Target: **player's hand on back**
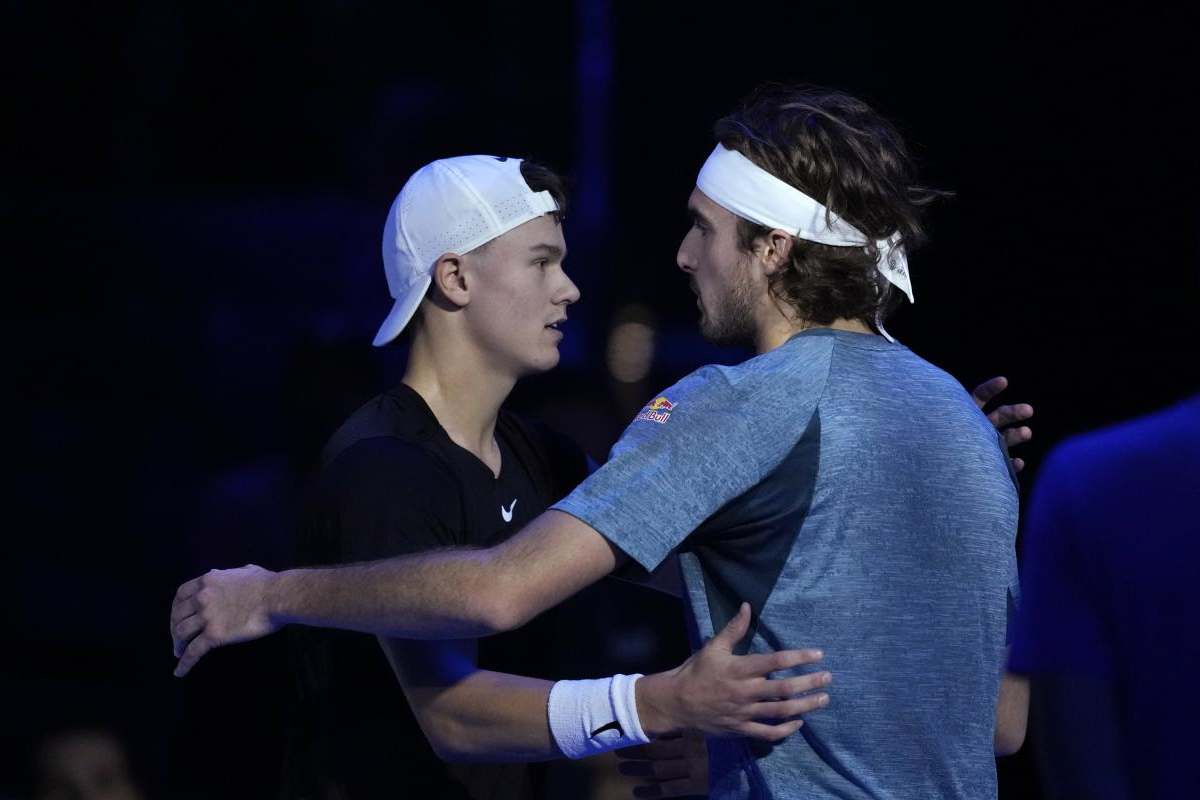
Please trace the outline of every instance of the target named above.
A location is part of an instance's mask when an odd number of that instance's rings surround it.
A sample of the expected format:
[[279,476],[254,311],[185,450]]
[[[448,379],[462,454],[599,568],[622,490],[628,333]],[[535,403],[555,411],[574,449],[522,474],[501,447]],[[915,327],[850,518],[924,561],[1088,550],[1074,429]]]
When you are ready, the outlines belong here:
[[707,748],[703,735],[693,732],[688,732],[681,735],[615,751],[620,760],[618,768],[622,774],[645,779],[633,788],[635,798],[652,798],[707,797],[709,793]]
[[174,673],[178,678],[186,675],[199,659],[213,648],[260,638],[277,630],[279,626],[270,619],[267,602],[267,588],[274,573],[254,565],[247,565],[241,568],[226,570],[213,570],[180,586],[173,601],[170,623],[174,654],[180,659]]
[[[1020,424],[1034,415],[1034,408],[1028,404],[1007,404],[995,407],[987,416],[989,420],[1003,436],[1006,446],[1011,448],[1028,441],[1032,438],[1032,428]],[[1008,379],[999,375],[982,383],[972,391],[972,397],[978,407],[982,410],[1008,386]],[[1020,458],[1011,458],[1014,471],[1022,471],[1025,462]]]
[[743,603],[737,615],[715,636],[678,668],[639,679],[637,686],[638,714],[644,730],[652,738],[688,730],[716,736],[738,735],[769,741],[779,741],[802,727],[800,716],[828,705],[828,695],[820,690],[832,681],[829,672],[812,672],[785,678],[770,679],[771,673],[819,662],[824,655],[818,650],[789,650],[766,654],[735,655],[732,650],[750,629],[750,605]]

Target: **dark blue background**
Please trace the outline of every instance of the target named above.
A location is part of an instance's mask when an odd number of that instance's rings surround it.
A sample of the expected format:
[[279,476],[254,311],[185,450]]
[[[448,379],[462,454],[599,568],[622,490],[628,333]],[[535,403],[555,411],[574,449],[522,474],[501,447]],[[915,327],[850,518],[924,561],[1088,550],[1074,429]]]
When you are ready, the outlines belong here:
[[[114,724],[131,744],[142,780],[157,793],[215,792],[211,764],[240,775],[246,797],[269,794],[278,766],[278,718],[287,693],[273,640],[215,655],[184,683],[172,680],[166,617],[175,585],[212,566],[287,564],[298,493],[318,447],[345,414],[400,375],[402,351],[372,351],[368,341],[390,305],[379,263],[379,231],[391,199],[409,173],[432,158],[474,152],[535,157],[574,179],[568,267],[584,293],[567,331],[562,367],[519,387],[513,404],[546,417],[602,456],[634,409],[659,388],[706,361],[740,359],[697,338],[694,303],[673,263],[694,174],[711,146],[710,125],[761,80],[827,83],[863,97],[902,126],[933,185],[958,192],[932,213],[933,244],[912,259],[918,304],[899,313],[892,333],[969,384],[999,372],[1011,377],[1014,397],[1037,406],[1036,439],[1023,451],[1033,476],[1045,447],[1069,434],[1164,405],[1200,387],[1194,332],[1200,298],[1194,56],[1184,13],[963,3],[917,11],[906,3],[640,4],[581,0],[571,3],[444,3],[415,8],[390,3],[4,4],[5,158],[1,205],[12,378],[10,489],[0,761],[15,790],[33,738],[64,723]],[[649,308],[660,336],[652,375],[640,385],[619,386],[608,375],[603,354],[612,322],[631,302]],[[1002,768],[1002,792],[1015,798],[1033,792],[1026,756]],[[672,658],[678,641],[657,650],[643,640],[632,656]]]

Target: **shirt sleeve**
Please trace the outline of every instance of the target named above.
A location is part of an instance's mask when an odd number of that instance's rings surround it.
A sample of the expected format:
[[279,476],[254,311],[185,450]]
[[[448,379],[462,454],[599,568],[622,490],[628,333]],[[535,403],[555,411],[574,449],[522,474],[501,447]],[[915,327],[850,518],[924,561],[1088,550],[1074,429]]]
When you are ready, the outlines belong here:
[[379,437],[364,440],[350,447],[326,468],[322,476],[323,495],[320,512],[326,524],[336,530],[343,556],[348,561],[370,560],[463,544],[461,510],[458,483],[445,465],[416,445],[391,437]]
[[[786,381],[741,380],[732,368],[706,366],[656,397],[634,418],[612,450],[609,461],[554,507],[587,523],[647,570],[652,570],[700,524],[729,501],[745,492],[771,471],[793,447],[815,410],[817,392],[789,392]],[[823,387],[826,370],[814,384]]]
[[1067,447],[1049,457],[1034,489],[1025,537],[1021,594],[1009,669],[1018,674],[1063,673],[1110,677],[1114,668],[1106,634],[1101,566],[1094,550],[1085,546],[1087,530],[1080,526],[1076,500],[1078,467]]

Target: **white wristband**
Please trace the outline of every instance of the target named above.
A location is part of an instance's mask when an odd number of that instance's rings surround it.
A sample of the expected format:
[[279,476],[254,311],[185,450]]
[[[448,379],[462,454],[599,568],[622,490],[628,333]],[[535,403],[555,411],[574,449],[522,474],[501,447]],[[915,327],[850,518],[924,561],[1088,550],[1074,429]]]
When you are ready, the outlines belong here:
[[554,684],[550,692],[548,704],[548,715],[551,732],[559,748],[568,758],[577,759],[621,748],[650,742],[642,728],[637,714],[635,685],[641,674],[619,675],[610,678],[572,681],[560,681]]

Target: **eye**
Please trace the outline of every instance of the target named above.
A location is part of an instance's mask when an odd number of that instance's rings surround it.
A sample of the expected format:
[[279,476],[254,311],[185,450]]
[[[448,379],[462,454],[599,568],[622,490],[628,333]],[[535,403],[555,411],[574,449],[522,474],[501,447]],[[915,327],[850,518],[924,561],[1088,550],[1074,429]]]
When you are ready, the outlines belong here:
[[707,231],[706,227],[699,222],[694,220],[692,227],[699,232],[700,236],[703,238],[707,235]]
[[549,259],[541,258],[543,259],[538,259],[533,262],[536,265],[544,269],[549,263]]

